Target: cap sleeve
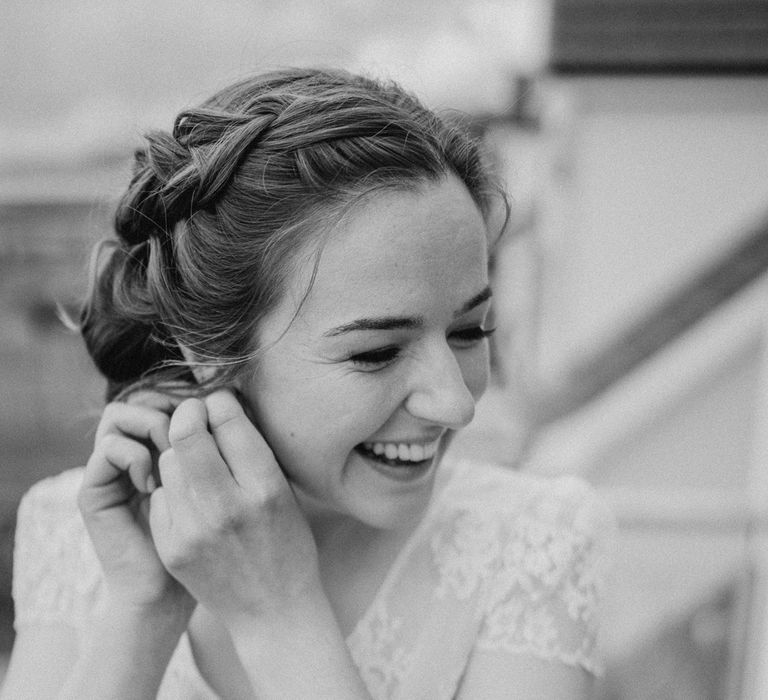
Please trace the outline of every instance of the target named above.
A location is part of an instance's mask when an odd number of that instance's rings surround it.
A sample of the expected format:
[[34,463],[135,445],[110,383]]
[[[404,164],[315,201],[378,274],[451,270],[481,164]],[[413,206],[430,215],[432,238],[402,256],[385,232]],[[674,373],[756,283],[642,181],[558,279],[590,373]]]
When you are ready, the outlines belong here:
[[602,671],[597,645],[599,607],[607,569],[609,544],[613,539],[614,521],[588,484],[571,476],[552,481],[542,481],[527,501],[524,508],[499,527],[500,541],[497,569],[485,589],[481,606],[483,617],[476,648],[485,650],[524,653],[581,667],[598,676]]
[[15,605],[14,627],[18,631],[26,626],[38,624],[67,624],[78,628],[84,625],[95,606],[101,589],[100,567],[76,504],[77,493],[82,479],[82,469],[68,471],[37,483],[22,498],[18,511],[15,541],[12,591]]

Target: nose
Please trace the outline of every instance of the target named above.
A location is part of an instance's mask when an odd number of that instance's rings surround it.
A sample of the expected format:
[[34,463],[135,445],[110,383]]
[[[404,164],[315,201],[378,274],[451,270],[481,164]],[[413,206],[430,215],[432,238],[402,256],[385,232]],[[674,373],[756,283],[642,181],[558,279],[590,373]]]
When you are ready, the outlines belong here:
[[475,410],[475,399],[467,383],[459,361],[449,346],[445,345],[439,352],[433,352],[422,360],[414,370],[408,395],[405,401],[405,408],[412,415],[424,421],[455,430],[465,426],[473,419]]

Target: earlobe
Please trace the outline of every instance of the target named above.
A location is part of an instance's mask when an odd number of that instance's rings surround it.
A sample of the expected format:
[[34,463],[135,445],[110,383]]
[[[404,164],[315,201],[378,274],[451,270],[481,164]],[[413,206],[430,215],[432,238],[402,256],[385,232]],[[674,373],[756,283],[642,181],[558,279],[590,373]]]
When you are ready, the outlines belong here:
[[214,367],[209,366],[202,364],[192,350],[188,347],[178,342],[178,344],[185,361],[199,384],[204,384],[206,381],[211,379],[215,371]]
[[[212,379],[216,371],[216,367],[202,363],[192,350],[189,347],[177,342],[184,359],[198,384],[204,384]],[[230,386],[237,396],[242,397],[243,384],[246,380],[242,376],[237,376],[231,381]]]

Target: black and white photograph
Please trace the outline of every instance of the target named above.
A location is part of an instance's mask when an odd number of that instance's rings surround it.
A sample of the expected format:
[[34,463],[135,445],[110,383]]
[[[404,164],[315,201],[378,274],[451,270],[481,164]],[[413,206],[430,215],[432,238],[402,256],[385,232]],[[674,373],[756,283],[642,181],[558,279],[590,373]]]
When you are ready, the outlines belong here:
[[79,0],[4,0],[0,16],[0,700],[765,700],[768,696],[768,0]]

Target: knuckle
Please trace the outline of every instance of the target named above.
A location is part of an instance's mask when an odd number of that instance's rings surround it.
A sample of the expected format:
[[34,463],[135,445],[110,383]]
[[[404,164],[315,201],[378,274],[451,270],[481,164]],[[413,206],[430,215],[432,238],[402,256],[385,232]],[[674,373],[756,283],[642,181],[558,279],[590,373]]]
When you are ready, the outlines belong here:
[[102,438],[101,445],[101,449],[104,455],[112,462],[116,461],[115,459],[118,454],[122,457],[118,461],[122,463],[127,467],[143,465],[151,461],[151,456],[148,448],[139,441],[122,437],[112,433],[108,433]]
[[102,417],[107,420],[111,419],[115,414],[120,412],[123,405],[119,402],[109,402],[104,408],[102,412]]
[[220,507],[215,509],[211,516],[209,524],[212,530],[215,534],[220,535],[240,531],[244,527],[246,520],[245,513],[226,504],[222,504]]
[[115,433],[107,433],[99,439],[98,445],[102,451],[107,452],[115,450],[121,443],[121,439],[119,435]]
[[120,441],[120,439],[118,435],[114,433],[106,433],[101,436],[97,442],[96,446],[99,451],[105,454],[108,454],[116,449]]
[[163,560],[166,567],[171,571],[182,571],[190,567],[197,558],[197,546],[191,541],[186,540],[177,544],[164,554]]
[[102,435],[113,427],[120,412],[120,406],[114,402],[106,405],[101,414],[96,434],[95,441],[98,441]]
[[274,510],[282,509],[293,497],[289,489],[277,479],[265,479],[261,484],[258,492],[255,497],[256,503],[260,508]]

